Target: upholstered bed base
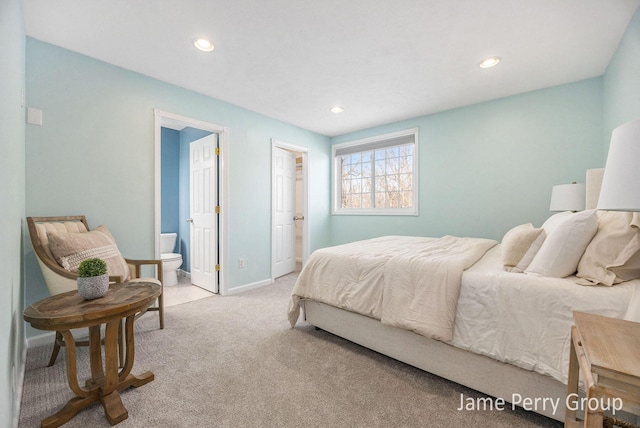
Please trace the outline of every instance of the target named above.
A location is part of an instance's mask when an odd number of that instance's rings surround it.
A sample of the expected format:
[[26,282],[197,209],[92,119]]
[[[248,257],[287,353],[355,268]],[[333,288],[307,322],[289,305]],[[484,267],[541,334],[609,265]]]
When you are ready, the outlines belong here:
[[[493,397],[500,397],[509,403],[515,397],[545,400],[558,400],[559,405],[554,415],[552,406],[537,405],[532,411],[559,421],[564,421],[565,405],[567,394],[567,386],[551,377],[527,370],[435,340],[430,339],[408,331],[385,325],[372,318],[312,300],[302,300],[305,321],[321,329],[397,360]],[[623,411],[616,414],[617,418],[640,426],[640,409],[634,406],[629,413]]]
[[[553,378],[529,371],[477,354],[463,350],[439,341],[429,339],[408,331],[384,325],[377,320],[315,301],[304,300],[304,312],[306,321],[321,329],[408,364],[457,383],[494,397],[500,397],[511,403],[513,394],[519,394],[524,397],[552,397],[564,405],[567,387]],[[564,420],[564,406],[554,415],[550,407],[546,412],[541,409],[537,412],[557,420]]]
[[[564,406],[568,387],[555,379],[452,346],[440,341],[432,340],[408,331],[384,325],[377,320],[361,315],[311,300],[303,300],[305,320],[316,327],[395,359],[488,395],[501,398],[510,403],[514,397],[549,399],[558,400],[559,405],[555,415],[551,406],[537,406],[535,412],[563,422],[565,410]],[[617,415],[636,424],[640,421],[634,415]]]

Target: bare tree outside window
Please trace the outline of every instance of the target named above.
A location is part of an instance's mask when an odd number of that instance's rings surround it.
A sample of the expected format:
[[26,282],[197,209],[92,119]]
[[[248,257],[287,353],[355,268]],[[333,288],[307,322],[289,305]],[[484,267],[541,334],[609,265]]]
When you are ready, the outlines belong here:
[[345,209],[396,208],[413,208],[413,186],[414,144],[411,143],[343,155],[339,157],[341,172],[341,208]]
[[332,148],[334,164],[332,180],[334,195],[332,213],[340,215],[418,215],[418,182],[418,128],[412,128],[347,142],[334,144]]

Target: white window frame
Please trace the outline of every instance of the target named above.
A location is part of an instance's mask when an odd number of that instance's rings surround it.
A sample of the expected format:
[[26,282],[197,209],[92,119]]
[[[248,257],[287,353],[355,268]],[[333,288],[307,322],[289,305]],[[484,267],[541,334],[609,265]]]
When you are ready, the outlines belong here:
[[[419,155],[418,151],[419,143],[419,134],[417,127],[358,140],[341,143],[332,145],[332,186],[333,198],[332,207],[332,215],[406,215],[415,216],[419,215],[419,210],[418,203],[419,199],[418,176]],[[392,140],[413,135],[414,143],[413,151],[412,178],[412,187],[413,191],[412,200],[412,207],[408,208],[341,208],[342,192],[342,183],[340,159],[335,153],[341,149],[362,147],[362,151],[366,151],[388,140]],[[390,146],[397,145],[392,143]]]

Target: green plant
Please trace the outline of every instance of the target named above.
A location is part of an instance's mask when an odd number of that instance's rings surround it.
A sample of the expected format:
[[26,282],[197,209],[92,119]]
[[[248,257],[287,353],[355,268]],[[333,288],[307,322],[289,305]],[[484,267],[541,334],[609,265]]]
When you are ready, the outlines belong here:
[[105,262],[101,259],[97,258],[92,258],[84,260],[80,264],[78,270],[78,277],[90,277],[99,276],[103,275],[107,273],[107,266]]

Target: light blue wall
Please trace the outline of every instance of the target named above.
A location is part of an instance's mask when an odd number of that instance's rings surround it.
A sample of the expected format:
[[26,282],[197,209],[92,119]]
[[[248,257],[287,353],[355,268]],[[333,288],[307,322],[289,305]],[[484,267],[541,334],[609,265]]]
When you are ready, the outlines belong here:
[[500,239],[506,231],[515,225],[530,222],[539,225],[549,216],[548,206],[552,185],[583,181],[586,169],[603,166],[602,139],[602,82],[600,77],[576,83],[559,86],[404,121],[333,138],[333,144],[414,127],[419,127],[419,175],[420,215],[416,217],[406,216],[333,216],[331,225],[333,244],[388,234],[438,236],[449,234]]
[[[154,108],[168,112],[228,127],[229,131],[228,152],[228,266],[227,270],[228,288],[232,288],[269,279],[271,270],[271,220],[270,211],[271,137],[309,148],[312,198],[310,217],[318,219],[311,231],[311,249],[329,245],[328,224],[329,138],[199,94],[27,37],[26,49],[27,106],[43,110],[43,126],[28,125],[26,132],[26,209],[27,215],[45,215],[86,214],[91,228],[103,223],[109,227],[124,255],[133,258],[151,258],[154,253]],[[26,276],[26,305],[41,299],[48,293],[29,245],[25,250]],[[245,258],[245,269],[237,269],[238,257]]]
[[176,130],[162,127],[161,130],[161,233],[177,233],[179,228],[179,204],[180,188],[179,184],[180,158],[180,132]]
[[194,141],[211,134],[211,132],[201,130],[188,127],[180,131],[179,152],[180,159],[179,164],[179,188],[180,194],[179,209],[180,213],[178,217],[182,220],[179,223],[179,240],[180,252],[183,257],[183,262],[181,269],[187,272],[191,272],[190,265],[190,224],[185,221],[190,217],[190,157],[189,144]]
[[20,401],[20,384],[24,370],[24,324],[22,320],[23,304],[23,236],[27,237],[25,215],[25,155],[24,151],[25,133],[24,117],[25,111],[22,105],[22,98],[25,85],[25,33],[20,0],[0,0],[0,51],[2,55],[0,62],[0,240],[0,271],[2,275],[2,282],[0,286],[0,426],[4,427],[17,426],[18,412],[18,405]]
[[604,75],[604,127],[603,131],[605,142],[604,151],[607,151],[612,130],[623,123],[640,118],[640,8],[632,19]]
[[[603,166],[611,128],[639,116],[640,71],[639,18],[636,13],[604,77],[542,90],[370,129],[330,139],[211,98],[32,39],[26,41],[26,69],[27,106],[43,109],[43,126],[26,126],[26,209],[21,208],[20,151],[18,144],[3,146],[1,159],[11,164],[1,172],[17,180],[15,187],[2,187],[4,199],[18,198],[16,205],[2,217],[2,233],[14,231],[5,224],[28,215],[87,214],[91,226],[107,223],[126,256],[146,258],[153,256],[153,108],[229,127],[229,227],[228,281],[231,288],[267,279],[270,275],[270,138],[309,148],[311,182],[309,223],[312,250],[332,244],[391,233],[439,236],[445,234],[499,237],[512,225],[530,221],[538,225],[550,214],[547,210],[551,185],[583,180],[584,169]],[[351,217],[330,215],[330,144],[416,126],[420,127],[420,217]],[[18,0],[0,0],[3,8],[1,38],[7,62],[2,61],[0,91],[9,92],[8,100],[22,84],[19,66],[24,53],[23,33]],[[25,298],[27,305],[48,295],[29,243],[25,245],[23,263],[26,271]],[[3,102],[2,134],[21,141],[23,111]],[[2,319],[2,333],[14,337],[17,328]],[[20,299],[20,284],[3,300]],[[235,268],[239,256],[246,260],[246,269]],[[15,259],[9,265],[17,270]]]
[[584,169],[604,166],[611,132],[617,125],[640,118],[640,9],[632,19],[603,77],[533,92],[375,128],[333,138],[332,143],[342,142],[415,126],[420,127],[420,216],[416,218],[400,217],[361,217],[333,216],[331,227],[333,244],[392,233],[437,236],[448,234],[488,237],[498,239],[512,226],[524,222],[539,224],[550,214],[547,210],[551,185],[584,180]]

